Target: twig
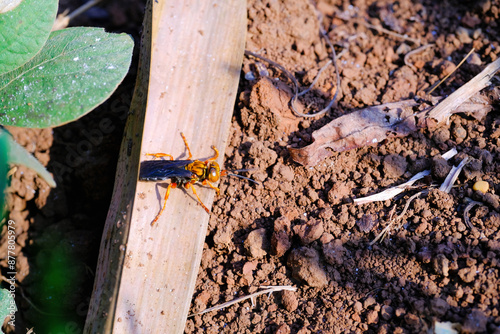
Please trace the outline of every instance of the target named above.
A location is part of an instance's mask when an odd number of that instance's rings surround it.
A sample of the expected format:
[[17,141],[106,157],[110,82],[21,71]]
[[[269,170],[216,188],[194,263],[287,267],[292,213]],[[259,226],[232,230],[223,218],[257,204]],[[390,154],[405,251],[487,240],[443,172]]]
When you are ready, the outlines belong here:
[[88,10],[92,7],[103,1],[104,0],[91,0],[89,1],[78,8],[70,14],[68,16],[69,20],[70,20],[83,13]]
[[52,31],[60,30],[66,28],[69,24],[70,20],[74,19],[77,16],[83,13],[88,10],[92,7],[103,1],[104,0],[91,0],[81,6],[68,15],[69,10],[65,10],[63,13],[58,15],[54,24],[52,28]]
[[298,96],[300,96],[304,95],[311,90],[318,80],[321,74],[332,62],[330,59],[320,70],[316,76],[313,81],[308,88],[298,94]]
[[373,241],[368,244],[371,246],[377,242],[378,240],[382,238],[382,240],[384,239],[390,228],[394,221],[393,218],[397,205],[395,204],[391,210],[390,212],[389,223],[377,236]]
[[248,299],[252,299],[252,305],[253,303],[253,298],[264,294],[281,291],[285,290],[292,291],[297,291],[296,287],[288,286],[261,286],[264,290],[245,296],[240,297],[231,301],[215,306],[198,313],[189,315],[188,317],[199,315],[228,307],[232,305]]
[[487,66],[476,76],[464,85],[451,94],[428,113],[427,120],[428,127],[432,128],[433,124],[438,124],[448,122],[450,116],[456,108],[468,100],[475,94],[490,84],[490,81],[497,71],[500,70],[500,57]]
[[[428,191],[429,190],[424,190],[417,193],[410,197],[408,201],[407,201],[403,210],[400,214],[383,229],[380,233],[369,245],[371,246],[377,242],[380,238],[382,238],[382,242],[385,237],[393,223],[398,221],[402,219],[407,210],[408,210],[409,206],[413,200],[423,194],[427,193]],[[398,226],[396,229],[400,228]]]
[[298,95],[298,89],[299,85],[296,79],[288,70],[278,63],[271,60],[261,55],[255,53],[248,50],[245,50],[245,55],[249,55],[253,57],[261,60],[266,62],[282,71],[285,76],[291,80],[293,84],[294,96]]
[[455,68],[454,70],[447,75],[434,87],[426,94],[430,94],[440,85],[452,74],[465,62],[474,51],[476,49],[472,48],[471,50],[462,60]]
[[420,45],[420,40],[409,37],[408,36],[399,34],[389,30],[382,27],[376,26],[363,21],[363,24],[367,27],[378,31],[389,35],[394,37],[408,41],[416,45]]
[[408,209],[409,207],[409,206],[413,200],[423,194],[429,193],[428,192],[428,190],[424,190],[417,193],[410,197],[408,201],[406,203],[404,208],[402,212],[396,219],[397,220],[401,219],[404,215]]
[[[306,93],[299,93],[298,90],[299,84],[295,77],[287,70],[281,65],[261,55],[245,50],[245,54],[264,61],[277,68],[288,78],[292,81],[293,85],[293,93],[294,95],[291,100],[290,105],[292,110],[297,116],[302,117],[313,117],[318,116],[323,114],[330,109],[332,102],[324,109],[319,112],[312,114],[305,114],[297,111],[294,105],[295,100],[301,95]],[[321,68],[313,82],[306,90],[306,92],[310,90],[317,81],[319,76],[332,62],[330,61]],[[332,101],[337,97],[335,95]]]

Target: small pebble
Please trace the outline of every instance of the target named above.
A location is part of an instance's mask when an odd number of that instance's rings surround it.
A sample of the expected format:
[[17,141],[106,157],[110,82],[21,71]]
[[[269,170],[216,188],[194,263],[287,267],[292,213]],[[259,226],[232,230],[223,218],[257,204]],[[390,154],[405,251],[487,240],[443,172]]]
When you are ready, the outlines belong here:
[[257,79],[255,75],[252,71],[248,71],[250,72],[245,73],[244,78],[248,81],[252,81]]
[[462,142],[467,136],[467,131],[461,126],[456,126],[452,131],[453,137],[454,135],[455,140]]
[[478,309],[473,309],[471,313],[466,317],[462,329],[464,332],[471,333],[486,332],[487,328],[488,317],[482,310]]
[[322,288],[328,285],[328,277],[326,271],[320,263],[320,255],[316,249],[307,247],[301,247],[303,248],[293,249],[288,257],[287,265],[292,271],[292,277],[312,287]]
[[406,43],[402,43],[397,49],[396,52],[398,55],[405,54],[406,54],[411,51],[411,47],[407,44]]
[[480,180],[481,181],[477,181],[473,186],[473,190],[476,191],[478,191],[484,193],[488,192],[489,186],[488,182]]
[[393,315],[394,311],[392,307],[387,305],[383,305],[381,309],[381,316],[384,320],[388,321],[387,320],[391,319],[392,315]]
[[461,43],[466,44],[473,42],[470,36],[469,30],[463,27],[458,27],[456,31],[456,36]]
[[374,324],[378,322],[379,320],[379,315],[377,311],[373,310],[369,311],[366,317],[367,324]]
[[282,303],[287,311],[292,312],[293,312],[297,309],[298,305],[298,301],[295,292],[287,290],[283,290],[282,293]]
[[244,246],[251,258],[261,258],[265,256],[270,247],[270,243],[266,235],[266,228],[261,228],[252,231],[248,234],[247,238],[244,243]]
[[[477,39],[481,37],[482,33],[482,31],[479,27],[477,30],[476,28],[473,32],[473,39]],[[473,53],[476,54],[477,56],[477,53]]]
[[498,210],[500,207],[500,199],[498,195],[490,193],[486,193],[483,198],[484,202],[492,207],[496,210]]

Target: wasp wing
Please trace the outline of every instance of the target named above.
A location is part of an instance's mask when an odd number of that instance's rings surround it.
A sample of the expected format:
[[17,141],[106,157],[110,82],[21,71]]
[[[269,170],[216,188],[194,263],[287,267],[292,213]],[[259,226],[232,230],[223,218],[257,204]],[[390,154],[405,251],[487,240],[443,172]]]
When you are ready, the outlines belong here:
[[185,168],[188,164],[194,162],[191,160],[149,160],[141,162],[139,180],[146,181],[158,181],[165,180],[173,178],[191,178],[193,173]]

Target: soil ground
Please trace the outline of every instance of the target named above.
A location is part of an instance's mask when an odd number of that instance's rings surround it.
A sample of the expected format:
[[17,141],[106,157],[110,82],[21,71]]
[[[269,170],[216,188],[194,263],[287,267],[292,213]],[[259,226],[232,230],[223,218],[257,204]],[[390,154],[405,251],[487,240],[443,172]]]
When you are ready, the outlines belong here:
[[[320,33],[320,23],[336,47],[342,87],[332,110],[321,117],[297,118],[289,111],[287,89],[291,84],[276,67],[250,57],[245,58],[224,165],[230,169],[257,169],[249,174],[262,185],[227,177],[220,182],[221,194],[214,203],[191,312],[195,313],[259,290],[259,286],[286,285],[297,286],[297,291],[265,295],[216,311],[188,318],[185,333],[425,333],[436,321],[458,323],[463,333],[500,333],[500,203],[500,123],[498,103],[483,120],[461,114],[452,116],[448,124],[434,131],[420,130],[405,138],[387,140],[380,144],[336,154],[313,167],[302,167],[291,160],[287,147],[302,147],[311,141],[311,133],[337,117],[363,107],[415,97],[448,74],[474,46],[475,52],[433,95],[447,96],[499,57],[499,1],[461,2],[360,1],[248,0],[247,50],[266,56],[292,72],[303,87],[309,85],[329,58],[329,51]],[[42,161],[55,176],[60,187],[50,190],[28,170],[20,168],[13,174],[9,194],[10,217],[17,225],[19,307],[17,332],[24,333],[27,327],[35,326],[35,332],[44,334],[47,318],[53,319],[62,333],[81,330],[91,290],[100,237],[111,194],[118,149],[134,82],[134,67],[127,80],[106,104],[77,122],[53,129],[39,130],[11,129],[17,140]],[[129,1],[119,10],[115,2],[74,24],[104,26],[113,31],[127,31],[137,38],[141,20],[141,2]],[[299,99],[301,105],[313,110],[322,110],[337,89],[334,69],[332,65],[321,74],[313,90]],[[416,183],[417,187],[390,201],[356,205],[353,200],[404,182],[427,168],[432,175]],[[437,190],[451,167],[466,157],[470,159],[449,194]],[[89,132],[102,118],[110,118],[117,127],[111,134]],[[384,241],[369,245],[386,225],[404,211]],[[72,278],[56,285],[43,271],[52,263],[58,263],[55,275]],[[472,190],[475,182],[481,179],[489,183],[487,194]],[[446,163],[440,155],[454,147],[459,153]],[[395,36],[370,28],[366,23],[382,27],[401,36]],[[403,210],[412,195],[423,190],[428,191],[410,203],[407,211]],[[431,47],[407,57],[408,52],[428,43]],[[468,198],[480,203],[467,212]],[[63,290],[67,298],[54,302]]]

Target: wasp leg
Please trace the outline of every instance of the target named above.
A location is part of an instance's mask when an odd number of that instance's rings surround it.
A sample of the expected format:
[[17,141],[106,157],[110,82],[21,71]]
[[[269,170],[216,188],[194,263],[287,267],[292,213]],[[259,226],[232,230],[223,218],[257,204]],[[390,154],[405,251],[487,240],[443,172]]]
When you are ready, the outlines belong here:
[[153,156],[154,158],[167,157],[171,160],[174,160],[173,156],[169,154],[161,153],[146,153],[147,156]]
[[[185,144],[186,148],[188,151],[189,155],[187,160],[191,160],[192,158],[192,154],[186,139],[185,135],[181,132],[181,135]],[[219,151],[217,150],[215,146],[212,145],[212,149],[216,152],[215,153],[213,157],[208,159],[208,161],[213,161],[217,159],[219,155]]]
[[182,137],[189,155],[187,160],[191,160],[192,159],[192,155],[191,151],[187,142],[187,140],[183,133],[181,131],[181,135]]
[[205,180],[202,181],[202,184],[206,186],[207,185],[211,188],[215,190],[217,194],[218,197],[220,194],[220,190],[219,188],[212,185],[209,181],[205,179]]
[[196,197],[199,203],[205,210],[208,214],[210,214],[210,210],[205,206],[199,197],[196,191],[194,186],[190,183],[186,183],[185,188],[187,189],[191,188],[191,189],[193,193]]
[[151,226],[155,226],[154,225],[159,218],[163,212],[166,206],[166,203],[170,193],[170,189],[178,187],[176,183],[170,183],[168,187],[167,188],[166,193],[164,199],[163,205],[160,211],[155,218],[151,223]]
[[214,151],[215,153],[213,157],[208,159],[208,161],[213,161],[217,159],[219,155],[219,151],[217,149],[213,144],[211,147]]

